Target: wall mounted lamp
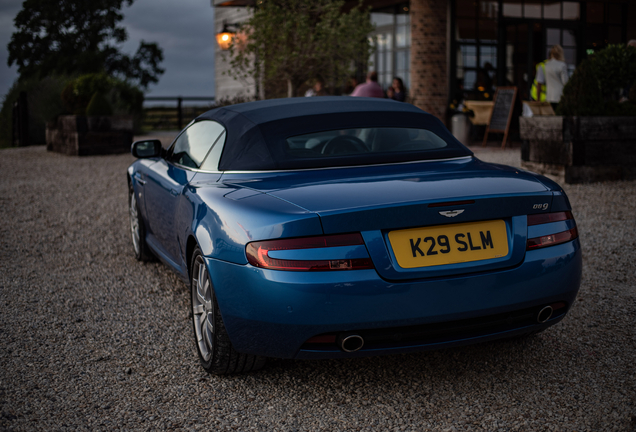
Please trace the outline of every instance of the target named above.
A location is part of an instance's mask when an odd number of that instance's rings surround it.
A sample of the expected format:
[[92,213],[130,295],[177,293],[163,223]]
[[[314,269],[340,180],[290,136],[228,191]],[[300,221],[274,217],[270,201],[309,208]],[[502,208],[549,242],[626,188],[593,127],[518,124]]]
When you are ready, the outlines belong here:
[[[224,22],[222,31],[216,34],[216,38],[218,46],[222,50],[228,50],[237,32],[240,27],[240,23],[233,23],[227,24],[229,23]],[[233,27],[233,30],[229,29]]]

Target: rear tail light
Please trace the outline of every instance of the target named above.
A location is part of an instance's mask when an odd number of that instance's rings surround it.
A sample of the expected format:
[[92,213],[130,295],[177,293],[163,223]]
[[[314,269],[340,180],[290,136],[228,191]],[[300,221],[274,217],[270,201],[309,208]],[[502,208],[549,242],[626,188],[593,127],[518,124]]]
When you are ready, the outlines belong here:
[[[552,246],[567,242],[573,240],[578,237],[578,231],[575,225],[573,228],[556,233],[527,239],[527,250],[532,250],[545,247]],[[570,220],[574,221],[572,213],[568,211],[569,212],[561,212],[542,214],[528,215],[527,220],[527,225],[531,226]]]
[[576,227],[572,228],[572,229],[558,233],[539,237],[530,239],[528,239],[527,248],[528,250],[551,246],[567,242],[572,240],[578,237],[578,232]]
[[530,226],[549,223],[567,220],[574,220],[573,216],[571,212],[567,211],[568,212],[563,212],[547,213],[528,215],[527,218],[527,225]]
[[348,246],[364,245],[364,241],[359,233],[347,234],[263,241],[249,243],[246,247],[246,253],[248,261],[252,266],[275,270],[300,271],[322,271],[345,270],[374,269],[373,263],[366,252],[367,257],[355,258],[344,258],[335,256],[331,259],[279,259],[270,257],[268,252],[275,251],[304,250],[311,249],[334,248]]

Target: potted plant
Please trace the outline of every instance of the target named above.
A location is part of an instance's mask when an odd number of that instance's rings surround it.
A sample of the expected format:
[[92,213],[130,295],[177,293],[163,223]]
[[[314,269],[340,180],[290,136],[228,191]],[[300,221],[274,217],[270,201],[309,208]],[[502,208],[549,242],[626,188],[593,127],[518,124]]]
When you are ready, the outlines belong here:
[[62,92],[61,98],[69,115],[60,115],[54,121],[47,123],[46,132],[47,149],[71,155],[88,155],[122,153],[130,151],[130,145],[133,139],[133,132],[141,114],[143,99],[143,93],[135,87],[113,77],[103,74],[87,74],[72,80]]
[[555,116],[520,117],[520,132],[524,145],[522,149],[522,166],[533,171],[554,176],[567,183],[580,183],[609,180],[636,179],[636,71],[636,48],[623,45],[609,45],[580,64],[564,88]]

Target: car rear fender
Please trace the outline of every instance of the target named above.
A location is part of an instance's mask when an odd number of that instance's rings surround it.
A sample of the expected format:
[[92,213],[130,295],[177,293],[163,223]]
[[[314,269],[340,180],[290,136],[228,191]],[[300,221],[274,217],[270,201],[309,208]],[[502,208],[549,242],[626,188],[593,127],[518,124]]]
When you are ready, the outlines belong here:
[[239,187],[217,184],[217,185],[191,189],[194,214],[191,230],[204,256],[238,264],[247,264],[245,245],[252,241],[276,238],[323,235],[323,231],[318,215],[287,202],[257,191]]

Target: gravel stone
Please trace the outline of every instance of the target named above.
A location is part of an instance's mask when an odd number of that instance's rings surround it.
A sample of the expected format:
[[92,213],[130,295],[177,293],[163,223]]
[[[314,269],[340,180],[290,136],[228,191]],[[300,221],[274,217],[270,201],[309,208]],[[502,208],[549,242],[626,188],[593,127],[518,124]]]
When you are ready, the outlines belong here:
[[[261,372],[238,376],[218,377],[207,375],[198,364],[190,323],[188,290],[176,276],[160,263],[139,263],[134,259],[128,230],[126,168],[134,160],[130,155],[71,157],[47,152],[43,146],[0,150],[0,317],[0,431],[62,430],[376,431],[636,431],[636,268],[633,261],[636,248],[636,182],[612,182],[583,185],[564,185],[572,203],[584,251],[583,283],[576,303],[565,321],[533,337],[431,352],[360,359],[315,361],[271,360]],[[475,148],[476,154],[484,160],[519,165],[519,149]]]

